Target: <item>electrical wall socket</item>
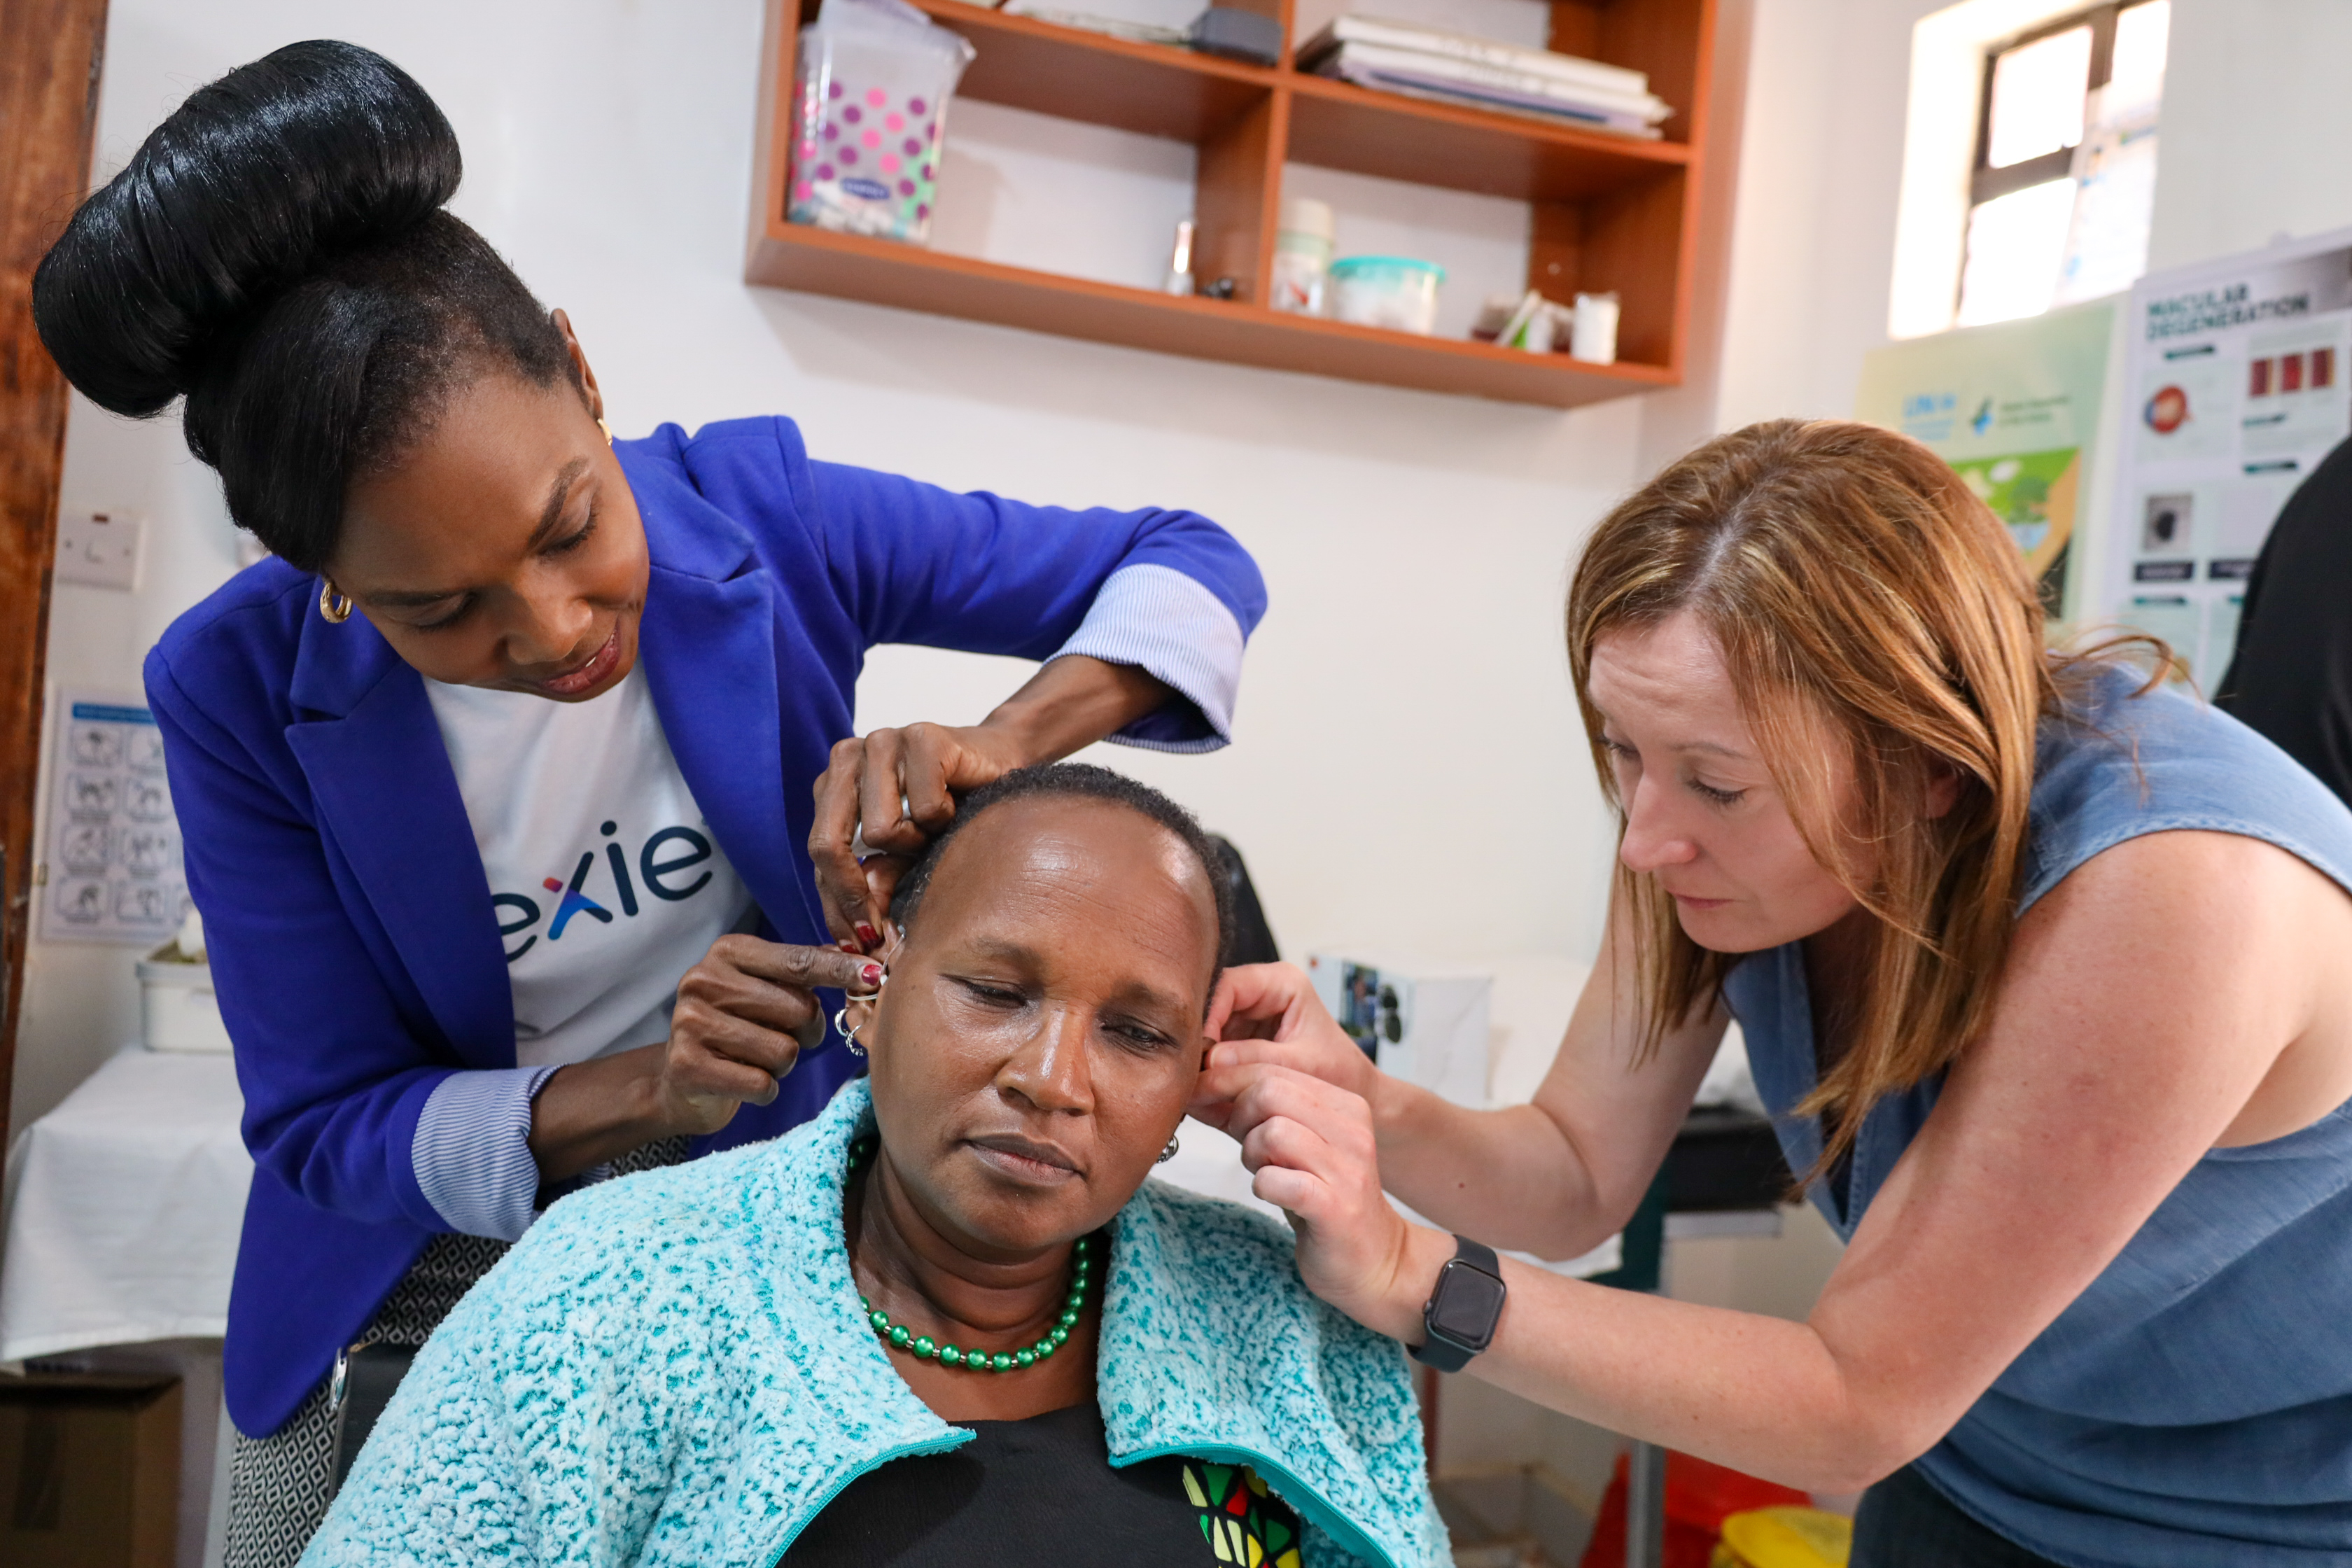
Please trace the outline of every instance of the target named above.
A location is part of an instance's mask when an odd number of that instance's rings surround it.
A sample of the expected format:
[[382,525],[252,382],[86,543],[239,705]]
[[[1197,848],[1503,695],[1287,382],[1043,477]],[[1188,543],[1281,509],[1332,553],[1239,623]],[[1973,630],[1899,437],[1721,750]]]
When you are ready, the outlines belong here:
[[137,589],[144,531],[143,521],[119,515],[103,513],[70,514],[61,514],[57,531],[56,581],[131,592]]

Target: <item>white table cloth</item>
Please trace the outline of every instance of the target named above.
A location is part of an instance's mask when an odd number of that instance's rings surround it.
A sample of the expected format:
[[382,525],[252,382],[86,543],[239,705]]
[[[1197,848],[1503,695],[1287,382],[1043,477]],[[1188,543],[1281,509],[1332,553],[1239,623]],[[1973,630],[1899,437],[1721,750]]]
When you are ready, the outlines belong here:
[[94,1346],[224,1335],[230,1282],[252,1166],[237,1129],[243,1105],[229,1056],[152,1053],[134,1046],[117,1054],[57,1108],[19,1134],[6,1158],[6,1250],[0,1257],[0,1362],[58,1354]]

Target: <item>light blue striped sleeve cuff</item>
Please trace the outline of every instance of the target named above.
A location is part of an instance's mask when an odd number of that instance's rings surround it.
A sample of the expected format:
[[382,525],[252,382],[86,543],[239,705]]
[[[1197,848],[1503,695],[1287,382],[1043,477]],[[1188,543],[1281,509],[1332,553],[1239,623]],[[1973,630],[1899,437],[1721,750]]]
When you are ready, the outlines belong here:
[[1142,668],[1172,688],[1190,706],[1172,703],[1108,738],[1116,742],[1167,752],[1204,752],[1229,744],[1245,638],[1236,616],[1210,589],[1173,567],[1147,563],[1120,568],[1103,584],[1077,632],[1053,657],[1081,655]]
[[527,1142],[531,1122],[533,1096],[557,1068],[547,1066],[463,1071],[449,1076],[430,1094],[419,1117],[412,1149],[413,1166],[423,1194],[455,1232],[512,1242],[519,1239],[533,1222],[541,1175]]

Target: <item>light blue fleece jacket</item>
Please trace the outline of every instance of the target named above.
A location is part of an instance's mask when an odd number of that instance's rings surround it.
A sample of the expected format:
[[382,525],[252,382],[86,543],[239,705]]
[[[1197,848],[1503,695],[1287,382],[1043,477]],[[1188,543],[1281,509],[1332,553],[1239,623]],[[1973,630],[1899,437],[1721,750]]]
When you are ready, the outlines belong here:
[[[468,1294],[420,1353],[303,1559],[304,1565],[506,1563],[769,1568],[824,1506],[857,1476],[895,1458],[954,1448],[972,1435],[935,1416],[899,1377],[865,1318],[847,1260],[841,1216],[847,1145],[874,1124],[866,1081],[849,1081],[818,1118],[774,1142],[604,1184],[564,1199]],[[1427,1482],[1416,1407],[1403,1351],[1311,1297],[1297,1274],[1291,1237],[1260,1215],[1151,1181],[1116,1218],[1102,1311],[1097,1393],[1114,1466],[1172,1453],[1248,1464],[1302,1516],[1308,1567],[1416,1568],[1452,1562]]]

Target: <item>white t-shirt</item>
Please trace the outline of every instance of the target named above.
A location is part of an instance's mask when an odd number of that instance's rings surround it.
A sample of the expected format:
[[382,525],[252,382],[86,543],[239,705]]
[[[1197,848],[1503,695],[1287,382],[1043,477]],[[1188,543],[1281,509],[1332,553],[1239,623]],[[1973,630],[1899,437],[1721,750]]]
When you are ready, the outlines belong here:
[[751,909],[751,897],[711,832],[671,753],[640,665],[613,689],[586,703],[566,704],[533,695],[425,682],[488,879],[512,984],[517,1063],[528,1068],[575,1062],[667,1039],[677,982]]

